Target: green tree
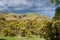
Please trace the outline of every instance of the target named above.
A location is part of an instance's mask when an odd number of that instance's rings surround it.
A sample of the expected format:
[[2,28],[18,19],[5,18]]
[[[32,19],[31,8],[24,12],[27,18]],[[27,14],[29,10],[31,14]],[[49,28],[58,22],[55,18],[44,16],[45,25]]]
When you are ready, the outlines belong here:
[[[56,19],[60,19],[60,7],[58,7],[55,9],[55,14],[53,18],[53,19],[58,20]],[[52,2],[50,3],[55,3],[56,6],[58,6],[59,3],[60,5],[60,0],[49,0]]]
[[60,0],[49,0],[52,2],[50,3],[55,3],[56,5],[60,3]]
[[[60,26],[58,28],[56,25],[58,25],[60,25],[59,23],[56,23],[54,24],[54,20],[53,22],[52,26],[53,25],[55,25],[53,28],[54,29],[52,30],[50,30],[51,29],[52,29],[52,28],[53,27],[49,28],[50,32],[51,32],[51,35],[49,36],[50,40],[60,40],[58,35],[60,35],[58,31],[58,29]],[[60,7],[57,7],[56,7],[55,12],[55,14],[53,18],[55,20],[59,20],[60,18]],[[60,1],[58,0],[49,0],[52,2],[50,3],[55,3],[56,6],[58,6],[60,3]],[[53,38],[54,39],[51,38],[52,36]]]
[[54,15],[53,19],[58,20],[60,20],[60,7],[57,7],[55,11],[55,17]]

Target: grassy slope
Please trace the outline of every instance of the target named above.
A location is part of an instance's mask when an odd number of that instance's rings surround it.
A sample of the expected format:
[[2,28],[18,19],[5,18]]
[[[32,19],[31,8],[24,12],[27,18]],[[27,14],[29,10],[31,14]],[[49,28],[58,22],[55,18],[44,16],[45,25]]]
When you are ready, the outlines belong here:
[[31,35],[31,37],[24,37],[16,36],[12,37],[6,36],[8,37],[0,36],[0,38],[7,40],[46,40],[42,38],[40,38],[40,37],[35,35]]
[[[18,20],[24,20],[24,19],[27,20],[27,19],[31,19],[31,20],[36,18],[36,19],[47,18],[46,16],[40,15],[39,14],[35,14],[35,13],[29,13],[29,14],[27,13],[27,14],[14,14],[14,13],[9,13],[9,14],[2,14],[2,13],[0,13],[0,16],[4,16],[6,19],[9,19],[9,20],[12,19],[12,20],[18,19]],[[4,36],[0,36],[0,38],[6,39],[6,40],[45,40],[43,38],[40,38],[39,36],[33,35],[31,37],[20,37],[21,36],[9,37],[9,36],[5,37]],[[23,17],[19,19],[17,18],[15,18],[12,15],[15,15],[15,16],[23,16],[23,15],[26,15],[26,17]],[[6,17],[7,16],[7,18]],[[37,17],[37,18],[36,17]]]
[[[49,18],[45,16],[40,14],[34,13],[28,13],[22,14],[10,13],[0,13],[0,16],[5,16],[3,17],[7,20],[24,20],[31,19],[32,20],[36,18],[38,19],[45,18]],[[19,18],[20,15],[21,18]],[[24,17],[24,15],[25,15],[25,16]],[[15,16],[17,17],[14,17]]]

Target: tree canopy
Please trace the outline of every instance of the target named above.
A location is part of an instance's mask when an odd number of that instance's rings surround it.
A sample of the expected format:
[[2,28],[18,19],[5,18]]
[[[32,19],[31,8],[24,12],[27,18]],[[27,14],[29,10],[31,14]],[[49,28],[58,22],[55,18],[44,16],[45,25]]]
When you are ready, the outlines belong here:
[[59,19],[60,21],[60,7],[57,7],[55,11],[55,17],[54,15],[53,19],[58,20]]
[[53,3],[58,4],[60,3],[60,0],[50,0],[52,4]]

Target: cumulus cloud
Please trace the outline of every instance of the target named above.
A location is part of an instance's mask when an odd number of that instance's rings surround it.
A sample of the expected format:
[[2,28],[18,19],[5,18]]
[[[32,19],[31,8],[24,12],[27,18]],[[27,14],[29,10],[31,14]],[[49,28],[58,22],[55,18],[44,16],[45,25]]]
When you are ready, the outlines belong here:
[[[30,2],[26,0],[0,0],[0,8],[2,6],[6,7],[5,6],[9,7],[13,7],[13,9],[18,10],[21,9],[20,10],[28,8],[33,6],[33,2]],[[18,9],[18,8],[19,8],[19,9]]]
[[[8,2],[8,6],[15,6],[24,5],[30,6],[28,7],[32,6],[32,3],[26,1],[28,0],[9,0]],[[30,4],[31,5],[29,5],[29,4]]]
[[[41,7],[43,11],[44,9],[47,10],[48,9],[49,10],[46,6],[49,5],[45,3],[47,3],[47,0],[1,0],[0,2],[0,6],[1,6],[14,7],[12,8],[16,10],[28,8],[35,6],[38,8],[34,8],[39,10],[40,9],[41,11]],[[48,1],[49,3],[49,0]],[[46,4],[47,5],[45,5],[45,4]],[[51,9],[51,8],[50,7],[50,9]]]
[[0,1],[0,7],[2,7],[6,6],[6,3],[4,1]]
[[53,13],[53,12],[55,9],[54,5],[51,5],[49,2],[49,0],[0,0],[0,11],[4,11],[5,10],[9,11],[12,10],[10,11],[14,10],[18,10],[16,11],[20,10],[18,11],[25,10],[23,12],[29,9],[29,10],[34,11],[38,13],[42,13],[47,15],[47,13],[51,13],[49,14]]

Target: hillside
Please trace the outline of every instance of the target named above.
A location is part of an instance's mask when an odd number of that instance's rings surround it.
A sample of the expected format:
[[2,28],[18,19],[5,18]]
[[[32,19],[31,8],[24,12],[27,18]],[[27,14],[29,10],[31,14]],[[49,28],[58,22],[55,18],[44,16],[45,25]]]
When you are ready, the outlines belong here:
[[32,13],[30,13],[18,14],[14,13],[2,12],[0,12],[0,17],[3,17],[7,20],[29,20],[27,19],[32,20],[34,19],[41,20],[45,18],[46,19],[50,19],[48,17],[40,14],[34,13],[30,12]]
[[[46,32],[49,32],[48,28],[49,29],[49,27],[51,27],[52,20],[51,19],[49,19],[49,17],[40,14],[30,12],[30,13],[24,13],[24,14],[9,13],[9,12],[0,12],[0,35],[3,35],[3,36],[21,36],[21,37],[27,37],[27,36],[30,37],[31,35],[38,35],[41,36],[41,37],[44,36],[44,37],[48,34]],[[45,35],[45,36],[44,35]],[[48,37],[48,36],[47,37]]]

